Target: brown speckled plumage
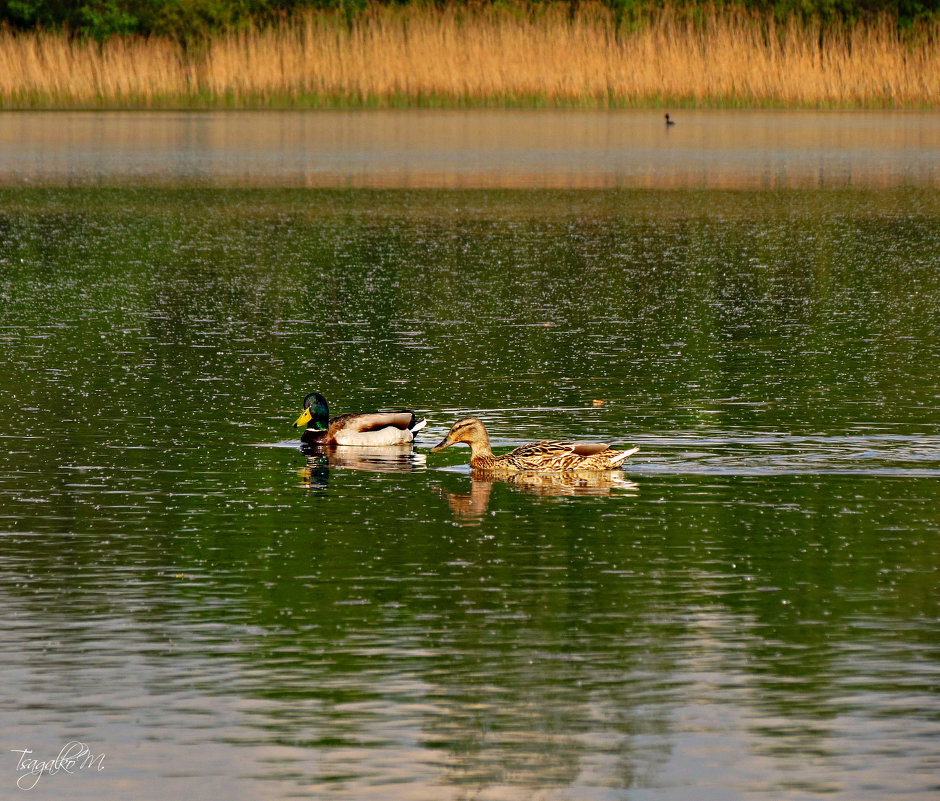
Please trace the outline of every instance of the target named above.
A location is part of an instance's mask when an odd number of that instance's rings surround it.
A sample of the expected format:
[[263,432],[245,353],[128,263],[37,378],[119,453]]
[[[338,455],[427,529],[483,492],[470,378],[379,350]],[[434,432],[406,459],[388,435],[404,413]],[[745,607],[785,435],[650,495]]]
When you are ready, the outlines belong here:
[[476,470],[513,473],[520,472],[608,471],[618,469],[626,458],[636,452],[637,448],[625,451],[611,449],[607,443],[581,443],[554,441],[545,441],[521,446],[507,454],[498,456],[493,454],[487,432],[482,422],[476,418],[465,418],[456,422],[444,440],[433,448],[431,452],[437,452],[462,441],[471,447],[470,466]]

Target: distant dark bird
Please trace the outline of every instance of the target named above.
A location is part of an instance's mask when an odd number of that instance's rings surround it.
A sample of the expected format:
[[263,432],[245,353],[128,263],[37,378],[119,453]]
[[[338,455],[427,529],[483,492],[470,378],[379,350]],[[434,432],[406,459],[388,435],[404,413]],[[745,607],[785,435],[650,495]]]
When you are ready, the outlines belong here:
[[665,115],[665,123],[667,127],[670,126],[677,124],[674,121],[670,119],[670,116],[667,112]]

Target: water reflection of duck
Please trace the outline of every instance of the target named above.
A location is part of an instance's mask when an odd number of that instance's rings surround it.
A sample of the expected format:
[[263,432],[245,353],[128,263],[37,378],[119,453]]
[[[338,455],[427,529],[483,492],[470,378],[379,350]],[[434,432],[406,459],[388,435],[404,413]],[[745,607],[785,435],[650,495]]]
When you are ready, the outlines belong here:
[[630,495],[640,488],[637,484],[609,471],[547,473],[532,473],[522,472],[497,476],[490,472],[473,470],[471,476],[470,494],[446,492],[442,493],[447,501],[453,515],[458,520],[469,522],[477,521],[486,514],[494,482],[505,483],[519,491],[544,497],[579,496],[609,496],[615,494]]
[[308,464],[315,462],[333,468],[339,468],[377,472],[413,472],[426,469],[427,456],[414,452],[410,445],[399,445],[397,446],[369,447],[357,446],[336,446],[320,449],[308,456]]
[[473,524],[484,516],[487,511],[493,484],[493,480],[472,480],[470,494],[440,491],[441,496],[445,498],[455,519]]
[[327,401],[321,394],[315,392],[307,395],[303,402],[304,411],[294,424],[294,428],[307,425],[300,440],[307,445],[340,445],[366,447],[408,444],[413,442],[415,433],[426,426],[426,418],[418,421],[412,411],[385,413],[356,413],[341,415],[330,419]]
[[610,495],[612,490],[632,491],[638,489],[638,484],[625,478],[620,474],[608,471],[583,472],[569,471],[560,473],[516,473],[499,479],[527,493],[546,496],[603,496]]
[[298,473],[307,485],[323,489],[327,486],[330,470],[336,468],[382,473],[406,473],[426,470],[426,456],[415,452],[410,445],[377,447],[349,446],[332,446],[324,448],[309,447],[305,466]]
[[625,451],[611,449],[608,443],[585,443],[546,441],[524,445],[504,455],[496,456],[492,452],[488,435],[482,422],[476,418],[465,418],[456,422],[444,440],[432,448],[431,452],[438,452],[457,443],[467,443],[471,449],[470,467],[476,470],[504,473],[526,472],[531,473],[550,473],[580,471],[607,471],[619,469],[625,459],[640,449],[636,448]]

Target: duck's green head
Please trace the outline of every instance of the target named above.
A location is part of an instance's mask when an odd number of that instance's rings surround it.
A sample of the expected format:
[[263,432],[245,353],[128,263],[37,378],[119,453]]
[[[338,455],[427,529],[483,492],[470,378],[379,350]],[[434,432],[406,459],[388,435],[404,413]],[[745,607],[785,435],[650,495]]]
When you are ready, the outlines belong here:
[[317,392],[308,394],[304,399],[303,404],[304,411],[294,424],[294,427],[306,426],[315,430],[327,430],[329,421],[329,414],[327,400]]

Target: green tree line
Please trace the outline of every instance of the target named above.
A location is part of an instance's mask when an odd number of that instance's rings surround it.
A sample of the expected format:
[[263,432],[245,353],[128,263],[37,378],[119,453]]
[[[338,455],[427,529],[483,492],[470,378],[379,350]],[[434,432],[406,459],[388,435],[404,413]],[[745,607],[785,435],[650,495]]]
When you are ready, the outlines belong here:
[[[353,17],[366,9],[371,1],[388,5],[433,4],[434,0],[0,0],[0,24],[15,30],[42,30],[65,31],[72,35],[103,40],[114,35],[167,36],[183,42],[223,31],[254,25],[265,25],[307,9],[332,9]],[[733,6],[774,15],[779,19],[796,16],[829,24],[852,24],[880,14],[889,14],[903,28],[925,18],[940,15],[940,0],[676,0],[676,4],[694,13],[706,6]],[[618,20],[641,21],[645,12],[662,4],[651,0],[600,0],[615,12]],[[571,6],[574,11],[581,0],[520,0],[520,7],[547,2],[559,2]],[[482,0],[444,0],[465,5],[480,5]],[[507,0],[494,0],[504,6]]]

